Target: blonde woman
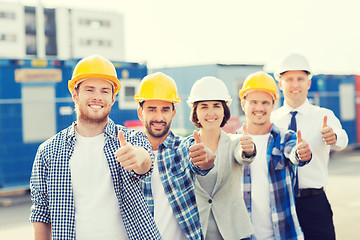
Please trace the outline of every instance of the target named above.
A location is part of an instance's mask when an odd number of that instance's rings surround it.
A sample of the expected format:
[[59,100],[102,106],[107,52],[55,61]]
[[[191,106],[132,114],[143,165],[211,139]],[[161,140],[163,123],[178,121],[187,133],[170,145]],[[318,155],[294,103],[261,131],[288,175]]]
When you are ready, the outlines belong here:
[[[199,135],[201,143],[212,150],[215,154],[215,166],[206,176],[196,176],[195,193],[203,232],[206,239],[240,239],[248,237],[254,232],[244,202],[241,188],[242,168],[243,164],[247,164],[251,163],[256,153],[255,146],[250,136],[246,134],[246,126],[243,127],[245,134],[241,135],[227,134],[221,129],[230,117],[230,111],[229,106],[232,100],[224,83],[220,80],[214,77],[204,77],[194,83],[187,102],[192,109],[190,119],[199,130],[199,133],[194,132],[194,134]],[[193,135],[188,137],[193,139]]]

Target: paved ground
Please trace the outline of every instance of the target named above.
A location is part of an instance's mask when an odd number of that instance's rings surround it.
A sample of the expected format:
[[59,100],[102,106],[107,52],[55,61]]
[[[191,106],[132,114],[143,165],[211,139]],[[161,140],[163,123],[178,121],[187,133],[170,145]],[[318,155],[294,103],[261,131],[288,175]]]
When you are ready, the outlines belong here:
[[[336,232],[338,240],[355,240],[360,239],[359,229],[360,217],[360,150],[355,150],[338,153],[335,153],[330,161],[329,170],[329,183],[326,189],[328,197],[333,209]],[[30,203],[29,195],[27,193],[15,196],[0,196],[0,240],[32,240],[32,226],[27,221],[29,215]]]
[[360,150],[344,153],[337,153],[331,160],[329,170],[329,183],[326,191],[334,213],[334,221],[337,239],[342,240],[359,240],[360,238],[359,230],[360,216]]

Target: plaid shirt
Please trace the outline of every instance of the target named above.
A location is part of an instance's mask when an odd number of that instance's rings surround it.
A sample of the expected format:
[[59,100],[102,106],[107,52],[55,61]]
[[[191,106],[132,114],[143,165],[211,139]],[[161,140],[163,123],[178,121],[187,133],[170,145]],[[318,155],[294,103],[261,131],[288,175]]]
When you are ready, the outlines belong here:
[[[293,162],[298,163],[298,166],[302,166],[310,162],[299,162],[295,153],[295,147],[297,139],[294,131],[290,130],[285,131],[281,130],[274,125],[272,125],[269,138],[267,151],[268,171],[270,198],[270,202],[271,216],[274,235],[275,240],[303,239],[304,237],[297,218],[295,207],[294,189],[295,181],[294,173],[297,166]],[[244,199],[248,211],[251,215],[251,165],[244,165]]]
[[[210,170],[202,170],[194,165],[190,161],[188,148],[195,142],[191,136],[183,140],[179,137],[170,132],[168,136],[158,149],[158,157],[156,160],[158,164],[160,178],[169,202],[173,210],[173,212],[187,238],[196,240],[203,239],[203,237],[198,210],[196,203],[194,186],[195,184],[195,174],[205,175]],[[151,177],[140,180],[140,184],[152,214],[154,214],[154,205],[151,187]]]
[[[71,180],[71,174],[69,165],[69,161],[73,153],[76,139],[75,136],[75,122],[71,126],[63,130],[40,145],[35,158],[30,182],[31,196],[33,203],[31,210],[30,222],[42,222],[51,224],[53,239],[62,240],[72,240],[76,238],[75,227],[75,211]],[[145,134],[134,130],[129,130],[122,126],[116,126],[110,118],[104,130],[106,142],[104,148],[105,155],[108,163],[114,186],[115,193],[117,198],[121,214],[129,239],[161,239],[160,234],[148,209],[144,198],[139,187],[139,178],[150,176],[150,172],[143,176],[139,176],[134,172],[124,170],[117,161],[114,153],[116,149],[120,148],[120,144],[118,138],[117,139],[119,128],[124,132],[126,140],[135,145],[142,146],[148,150],[153,158],[150,144],[147,139]]]

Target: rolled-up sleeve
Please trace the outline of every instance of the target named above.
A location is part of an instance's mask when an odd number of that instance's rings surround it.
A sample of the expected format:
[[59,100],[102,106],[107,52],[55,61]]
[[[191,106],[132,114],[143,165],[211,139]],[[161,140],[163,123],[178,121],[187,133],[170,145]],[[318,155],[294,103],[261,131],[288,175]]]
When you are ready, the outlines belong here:
[[47,185],[48,167],[46,163],[44,154],[42,150],[41,145],[35,158],[31,175],[30,182],[31,197],[32,203],[30,218],[30,222],[38,222],[51,223],[50,214],[49,204],[47,190]]

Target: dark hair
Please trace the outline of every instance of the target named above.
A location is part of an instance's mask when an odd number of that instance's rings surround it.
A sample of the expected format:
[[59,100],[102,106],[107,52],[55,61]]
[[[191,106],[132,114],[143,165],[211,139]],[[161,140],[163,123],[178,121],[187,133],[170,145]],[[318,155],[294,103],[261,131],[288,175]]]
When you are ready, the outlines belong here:
[[[190,117],[190,121],[198,128],[202,128],[202,126],[199,121],[197,115],[196,111],[199,103],[204,101],[200,101],[193,103],[193,106],[191,110]],[[225,126],[225,125],[230,118],[231,116],[230,110],[228,106],[225,101],[220,101],[223,107],[224,111],[224,117],[222,122],[220,126],[221,127]]]
[[[139,105],[141,109],[143,109],[143,105],[146,100],[139,102]],[[172,109],[174,112],[175,108],[175,104],[172,102],[171,101],[172,105]]]
[[[272,99],[272,103],[275,104],[275,100],[273,95]],[[246,100],[246,95],[247,97],[246,93],[243,98],[243,100]],[[266,90],[265,92],[267,92]]]

